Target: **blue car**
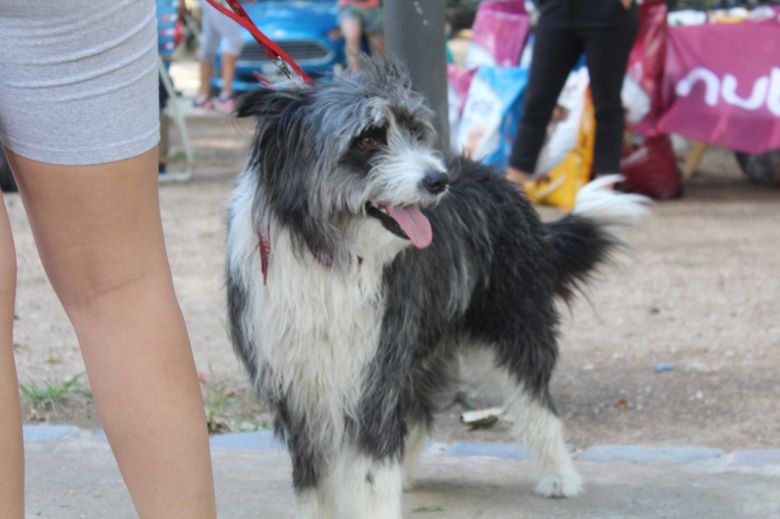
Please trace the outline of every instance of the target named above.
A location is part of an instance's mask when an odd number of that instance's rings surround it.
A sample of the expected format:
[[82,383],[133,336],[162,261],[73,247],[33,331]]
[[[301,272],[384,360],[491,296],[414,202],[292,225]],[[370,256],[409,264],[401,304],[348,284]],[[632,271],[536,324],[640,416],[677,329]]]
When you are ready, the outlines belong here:
[[[245,9],[258,28],[294,59],[306,73],[314,77],[331,76],[335,68],[344,64],[344,42],[338,26],[336,0],[256,0],[241,2]],[[238,92],[250,90],[258,87],[258,82],[253,73],[258,72],[272,81],[279,79],[280,73],[274,64],[267,58],[264,50],[247,30],[243,30],[245,45],[238,59],[234,88]],[[222,80],[217,76],[212,79],[212,87],[220,90]]]

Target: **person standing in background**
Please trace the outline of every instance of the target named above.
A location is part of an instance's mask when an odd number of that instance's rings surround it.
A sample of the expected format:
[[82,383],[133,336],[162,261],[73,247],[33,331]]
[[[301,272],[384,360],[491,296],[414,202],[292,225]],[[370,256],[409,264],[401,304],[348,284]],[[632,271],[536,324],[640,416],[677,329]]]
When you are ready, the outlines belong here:
[[340,28],[345,39],[347,62],[350,71],[355,71],[358,67],[358,59],[361,49],[361,41],[364,33],[368,41],[371,56],[381,56],[384,52],[383,19],[381,0],[338,0]]
[[[241,27],[228,17],[222,14],[205,0],[200,0],[201,32],[198,58],[200,65],[200,85],[199,92],[193,103],[197,107],[213,108],[222,112],[229,113],[235,110],[235,102],[233,88],[237,59],[244,45]],[[213,102],[210,98],[210,81],[214,71],[214,63],[218,50],[221,50],[221,70],[222,86],[220,95]]]
[[621,100],[621,92],[629,54],[638,30],[639,16],[636,0],[541,0],[530,74],[524,97],[524,108],[518,132],[515,138],[506,175],[507,179],[520,185],[532,176],[546,136],[547,127],[558,97],[569,74],[583,52],[586,58],[595,113],[596,127],[593,172],[597,175],[619,172],[624,130],[624,111]]

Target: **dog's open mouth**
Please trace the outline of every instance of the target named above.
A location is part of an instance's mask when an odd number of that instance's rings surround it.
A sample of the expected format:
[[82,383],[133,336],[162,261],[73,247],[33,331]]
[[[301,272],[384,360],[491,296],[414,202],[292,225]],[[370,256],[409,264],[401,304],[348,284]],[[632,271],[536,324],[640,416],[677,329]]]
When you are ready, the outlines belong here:
[[370,216],[379,220],[386,229],[404,239],[409,239],[416,248],[423,249],[429,246],[432,241],[432,230],[429,219],[415,206],[395,206],[387,204],[366,202],[366,213]]

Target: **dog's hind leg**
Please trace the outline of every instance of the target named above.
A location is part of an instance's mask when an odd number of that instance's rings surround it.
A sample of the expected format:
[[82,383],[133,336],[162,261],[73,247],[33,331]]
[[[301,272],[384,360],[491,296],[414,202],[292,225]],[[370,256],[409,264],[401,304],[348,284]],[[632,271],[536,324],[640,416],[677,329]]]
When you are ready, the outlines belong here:
[[576,470],[565,445],[562,424],[555,412],[546,389],[543,396],[532,393],[523,382],[519,381],[509,373],[504,373],[506,381],[512,389],[508,392],[505,407],[506,416],[513,420],[515,433],[527,449],[537,456],[541,465],[542,477],[535,489],[536,493],[550,497],[570,497],[580,494],[582,490],[582,480]]
[[408,423],[404,444],[403,469],[403,490],[409,490],[413,487],[419,459],[421,453],[429,436],[430,429],[428,425],[425,421],[421,420]]
[[[514,434],[529,452],[538,458],[542,471],[541,479],[535,489],[536,493],[550,497],[570,497],[582,493],[582,481],[565,446],[562,424],[556,413],[549,394],[548,384],[554,363],[554,354],[546,356],[543,349],[538,349],[534,359],[500,356],[501,347],[480,348],[466,357],[474,370],[479,371],[482,378],[501,392],[504,402],[505,417],[514,423]],[[530,369],[529,364],[536,364]]]

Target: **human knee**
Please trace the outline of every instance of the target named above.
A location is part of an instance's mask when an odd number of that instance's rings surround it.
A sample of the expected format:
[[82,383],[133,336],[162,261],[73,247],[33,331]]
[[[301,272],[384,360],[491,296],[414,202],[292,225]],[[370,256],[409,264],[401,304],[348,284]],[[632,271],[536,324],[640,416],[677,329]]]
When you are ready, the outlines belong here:
[[362,25],[359,19],[349,16],[342,16],[340,23],[341,32],[346,41],[347,45],[359,43],[362,35]]
[[74,312],[89,312],[97,306],[102,307],[136,299],[143,296],[147,300],[154,293],[159,293],[162,287],[168,287],[170,279],[164,270],[150,266],[132,266],[124,265],[113,270],[99,267],[95,268],[90,271],[83,269],[62,269],[55,275],[51,277],[51,281],[60,300],[66,310],[70,315]]

